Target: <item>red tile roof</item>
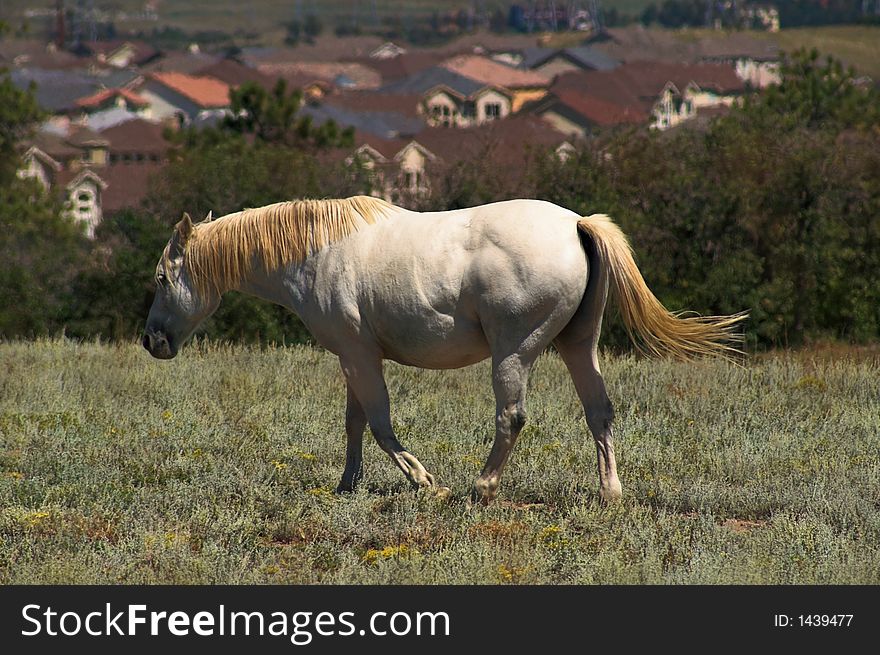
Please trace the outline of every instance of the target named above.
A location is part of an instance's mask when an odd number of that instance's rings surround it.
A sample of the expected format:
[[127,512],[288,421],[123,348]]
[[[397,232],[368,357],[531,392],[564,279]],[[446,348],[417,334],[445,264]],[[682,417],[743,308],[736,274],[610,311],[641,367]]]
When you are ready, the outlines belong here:
[[519,70],[479,55],[463,55],[453,58],[441,64],[444,68],[463,76],[484,84],[495,86],[502,86],[510,89],[539,87],[544,88],[550,85],[550,79],[544,75],[534,71]]
[[149,105],[148,101],[136,93],[125,89],[104,89],[92,95],[76,100],[76,105],[80,107],[87,108],[98,107],[110,99],[119,96],[123,97],[127,102],[135,106],[142,107]]
[[139,119],[134,119],[104,130],[100,133],[109,143],[109,153],[137,153],[149,155],[156,154],[162,156],[167,152],[170,146],[163,136],[164,129],[162,125]]
[[556,92],[555,96],[559,103],[569,108],[595,125],[604,126],[623,124],[636,124],[647,122],[650,117],[649,113],[639,106],[617,104],[588,94],[567,90]]
[[[582,71],[564,74],[558,77],[551,88],[551,92],[557,101],[572,109],[589,121],[598,125],[609,125],[625,123],[647,122],[654,104],[667,84],[672,84],[682,93],[693,82],[701,89],[723,94],[739,93],[745,90],[745,83],[737,77],[732,66],[721,64],[675,64],[663,62],[648,61],[625,64],[611,71]],[[540,107],[549,106],[544,102]]]
[[180,94],[204,108],[221,108],[229,105],[229,85],[219,80],[209,77],[202,77],[173,72],[157,72],[150,74],[151,78]]

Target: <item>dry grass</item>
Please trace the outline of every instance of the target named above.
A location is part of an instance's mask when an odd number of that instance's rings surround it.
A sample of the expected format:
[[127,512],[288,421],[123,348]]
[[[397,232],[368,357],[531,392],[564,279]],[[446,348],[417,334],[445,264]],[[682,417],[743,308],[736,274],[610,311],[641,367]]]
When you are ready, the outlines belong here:
[[0,583],[851,583],[880,583],[880,398],[877,359],[785,354],[757,359],[743,368],[716,361],[687,364],[620,358],[606,359],[604,368],[617,412],[617,445],[625,500],[607,508],[597,502],[594,448],[563,365],[554,354],[541,357],[532,378],[529,421],[505,477],[498,502],[488,508],[468,508],[464,500],[489,448],[492,405],[486,364],[458,371],[432,372],[390,365],[387,376],[397,434],[456,496],[448,504],[412,490],[374,444],[366,444],[366,479],[357,493],[341,498],[330,493],[342,471],[344,392],[335,358],[309,347],[260,349],[203,344],[187,347],[174,361],[157,362],[135,345],[110,346],[57,341],[0,344]]

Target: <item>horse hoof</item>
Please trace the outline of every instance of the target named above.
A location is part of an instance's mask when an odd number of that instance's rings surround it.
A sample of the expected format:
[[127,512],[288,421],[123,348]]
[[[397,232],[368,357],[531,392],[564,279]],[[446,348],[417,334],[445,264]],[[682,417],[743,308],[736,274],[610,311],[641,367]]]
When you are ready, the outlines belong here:
[[622,489],[619,481],[617,484],[606,487],[600,487],[599,493],[602,504],[613,504],[621,501],[622,497]]
[[433,495],[438,499],[446,501],[450,500],[452,497],[452,492],[449,487],[441,486],[436,487],[432,487]]

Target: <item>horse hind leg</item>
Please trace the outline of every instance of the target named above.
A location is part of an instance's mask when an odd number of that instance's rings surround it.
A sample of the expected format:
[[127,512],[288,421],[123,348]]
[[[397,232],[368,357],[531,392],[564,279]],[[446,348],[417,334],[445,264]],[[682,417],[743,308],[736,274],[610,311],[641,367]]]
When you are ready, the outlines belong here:
[[496,432],[493,446],[481,473],[475,482],[471,501],[487,505],[495,497],[505,465],[520,433],[526,422],[525,400],[528,376],[534,357],[523,358],[518,353],[501,359],[493,359],[493,385],[496,401],[496,414],[495,418]]
[[587,423],[596,443],[600,498],[605,502],[615,501],[621,498],[622,490],[617,471],[613,439],[612,423],[614,415],[614,411],[598,366],[595,340],[591,339],[572,341],[560,338],[555,341],[557,349],[568,369],[583,407]]

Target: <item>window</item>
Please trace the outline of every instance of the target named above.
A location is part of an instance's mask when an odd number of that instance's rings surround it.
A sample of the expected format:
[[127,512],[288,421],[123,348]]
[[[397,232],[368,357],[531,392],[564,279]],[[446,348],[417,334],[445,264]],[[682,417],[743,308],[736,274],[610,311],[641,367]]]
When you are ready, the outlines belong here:
[[85,192],[81,192],[78,196],[78,201],[82,203],[90,203],[92,199],[92,198],[91,194]]
[[411,189],[412,187],[413,178],[413,174],[410,172],[406,172],[404,176],[404,187],[407,189]]
[[485,115],[487,120],[495,120],[501,117],[501,103],[489,103],[484,106]]

